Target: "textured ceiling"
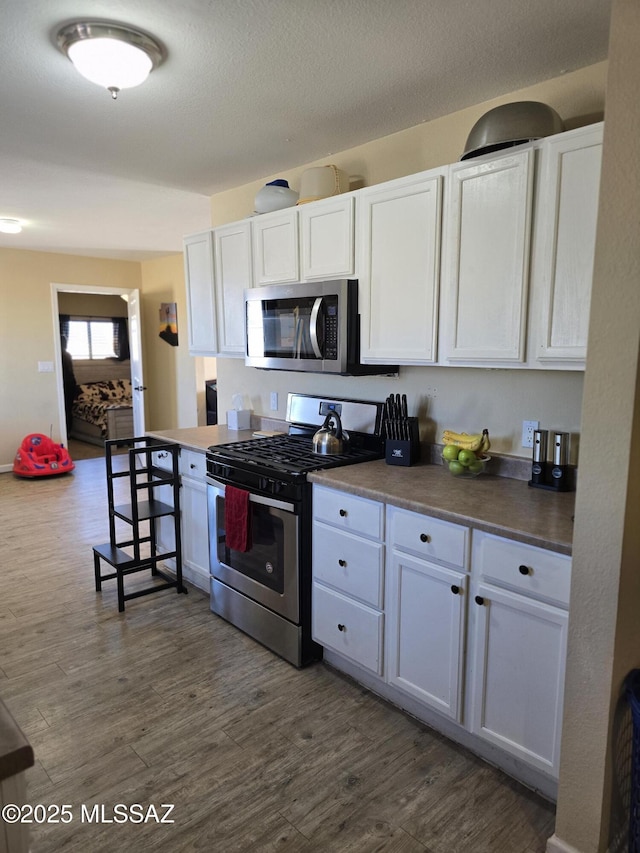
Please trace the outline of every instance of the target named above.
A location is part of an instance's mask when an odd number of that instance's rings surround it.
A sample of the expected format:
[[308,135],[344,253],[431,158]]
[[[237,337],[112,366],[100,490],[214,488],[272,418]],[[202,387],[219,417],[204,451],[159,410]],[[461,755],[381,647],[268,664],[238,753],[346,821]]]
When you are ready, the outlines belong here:
[[[0,246],[138,259],[181,250],[181,235],[209,225],[210,194],[303,164],[607,58],[609,0],[392,0],[184,0],[180,4],[163,0],[97,0],[85,5],[72,0],[12,0],[4,4],[0,59],[0,216],[22,218],[30,224],[20,236],[0,235]],[[81,18],[89,6],[92,19],[126,23],[150,32],[166,46],[167,59],[140,88],[123,91],[117,100],[81,78],[55,46],[55,35],[61,24]]]

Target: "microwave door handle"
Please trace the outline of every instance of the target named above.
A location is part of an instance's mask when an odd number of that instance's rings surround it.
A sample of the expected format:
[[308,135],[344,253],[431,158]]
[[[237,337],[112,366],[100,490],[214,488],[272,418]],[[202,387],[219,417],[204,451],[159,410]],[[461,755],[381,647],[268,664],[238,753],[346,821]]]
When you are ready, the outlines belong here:
[[323,354],[321,351],[318,340],[317,331],[317,326],[318,318],[324,297],[316,297],[310,316],[310,337],[312,346],[315,356],[319,359],[323,359]]

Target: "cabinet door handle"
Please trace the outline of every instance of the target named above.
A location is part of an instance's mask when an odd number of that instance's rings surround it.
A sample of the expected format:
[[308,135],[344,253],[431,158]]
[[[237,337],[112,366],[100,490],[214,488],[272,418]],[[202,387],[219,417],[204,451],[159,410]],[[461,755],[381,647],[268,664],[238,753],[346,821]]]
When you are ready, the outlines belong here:
[[190,469],[192,469],[192,470],[196,468],[197,467],[194,463],[190,463]]
[[475,596],[475,603],[479,605],[484,605],[485,600],[484,599],[482,596]]
[[528,566],[524,565],[520,565],[519,568],[519,572],[523,575],[528,575],[530,574],[530,570]]
[[460,587],[457,585],[453,584],[452,586],[451,584],[451,592],[455,595],[461,594],[460,593]]
[[337,625],[339,631],[342,632],[346,631],[346,627],[344,624],[340,624],[339,622],[338,627]]
[[346,560],[342,559],[339,559],[338,562],[339,566],[342,567],[346,567],[347,563]]
[[424,543],[428,543],[431,542],[431,536],[425,533],[421,533],[423,534],[420,534],[420,541]]
[[346,517],[347,515],[347,510],[343,509],[340,509],[339,511],[339,515],[342,517]]

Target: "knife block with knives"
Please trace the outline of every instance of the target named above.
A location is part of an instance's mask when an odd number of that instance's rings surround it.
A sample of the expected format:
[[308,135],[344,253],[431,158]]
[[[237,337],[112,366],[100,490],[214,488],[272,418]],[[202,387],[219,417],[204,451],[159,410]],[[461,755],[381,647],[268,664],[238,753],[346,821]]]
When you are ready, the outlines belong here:
[[389,396],[385,402],[384,413],[385,458],[386,464],[395,465],[409,466],[420,460],[419,424],[418,417],[408,417],[406,394]]

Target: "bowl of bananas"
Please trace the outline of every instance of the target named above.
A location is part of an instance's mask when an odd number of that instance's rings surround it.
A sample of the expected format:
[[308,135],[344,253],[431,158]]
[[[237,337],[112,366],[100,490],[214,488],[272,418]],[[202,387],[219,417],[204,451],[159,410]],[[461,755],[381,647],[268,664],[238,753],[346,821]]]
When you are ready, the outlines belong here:
[[443,441],[444,447],[442,453],[443,464],[447,466],[450,473],[457,478],[466,479],[478,476],[484,472],[491,458],[487,452],[491,446],[487,429],[471,434],[454,432],[446,429],[443,434]]

